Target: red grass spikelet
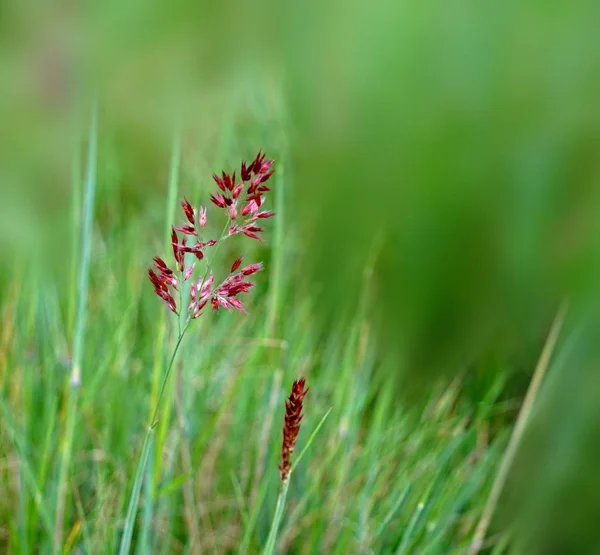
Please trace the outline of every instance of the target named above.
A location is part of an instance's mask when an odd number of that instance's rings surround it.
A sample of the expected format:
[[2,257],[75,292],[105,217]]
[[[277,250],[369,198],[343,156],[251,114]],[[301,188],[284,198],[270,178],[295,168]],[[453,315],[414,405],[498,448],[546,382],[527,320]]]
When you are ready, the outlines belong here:
[[239,183],[234,189],[232,194],[234,199],[237,199],[241,193],[243,189],[244,185],[243,183]]
[[[171,291],[171,289],[177,289],[177,279],[173,276],[172,271],[167,268],[168,271],[160,271],[158,275],[150,268],[148,271],[149,278],[154,287],[155,292],[167,305],[171,311],[178,314],[175,300]],[[159,267],[158,263],[154,264]]]
[[265,154],[260,151],[260,149],[256,157],[249,167],[250,171],[254,173],[259,173],[261,167],[263,163],[265,158]]
[[224,192],[225,192],[226,188],[224,184],[224,182],[217,174],[213,174],[213,178],[219,188]]
[[228,191],[232,191],[233,190],[236,178],[236,174],[234,171],[232,175],[228,175],[227,173],[223,172],[223,179],[226,187]]
[[284,420],[281,462],[279,469],[282,482],[286,483],[289,477],[292,463],[291,459],[295,448],[302,418],[303,401],[309,389],[304,387],[306,386],[305,378],[301,378],[293,382],[291,393],[285,404],[286,411]]
[[247,266],[242,269],[241,272],[244,276],[249,276],[254,274],[258,272],[262,269],[262,263],[256,263]]
[[189,280],[193,273],[195,266],[195,264],[193,264],[189,267],[188,267],[184,274],[184,281],[185,281]]
[[185,214],[190,224],[194,225],[195,223],[194,215],[194,211],[191,205],[187,199],[183,199],[185,200],[181,203]]
[[227,206],[225,199],[222,194],[218,194],[214,195],[210,195],[210,199],[217,207],[224,208]]
[[241,213],[241,215],[244,217],[248,216],[248,214],[253,213],[253,214],[257,212],[258,211],[258,207],[257,202],[253,200],[249,202],[242,208]]
[[206,207],[201,207],[199,211],[199,219],[198,223],[200,227],[200,228],[204,228],[206,224]]
[[236,259],[232,266],[230,270],[230,273],[234,273],[239,267],[241,264],[243,257],[238,257],[240,258]]
[[189,225],[185,225],[183,226],[174,226],[173,229],[177,232],[188,235],[195,235],[196,233],[194,226]]
[[252,174],[245,161],[244,160],[241,164],[241,177],[243,181],[247,181],[250,180]]

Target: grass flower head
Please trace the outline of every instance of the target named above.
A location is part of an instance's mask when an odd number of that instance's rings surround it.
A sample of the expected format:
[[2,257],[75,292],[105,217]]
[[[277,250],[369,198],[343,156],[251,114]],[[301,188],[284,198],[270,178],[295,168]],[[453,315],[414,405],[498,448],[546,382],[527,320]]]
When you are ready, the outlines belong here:
[[[249,291],[255,284],[246,278],[261,270],[262,263],[251,264],[240,269],[242,257],[236,259],[227,277],[222,282],[216,282],[206,258],[212,258],[209,252],[230,236],[240,234],[262,242],[260,235],[264,230],[256,221],[274,217],[274,212],[260,210],[265,196],[271,189],[265,184],[273,174],[273,160],[266,160],[264,153],[260,152],[251,163],[241,162],[239,183],[234,172],[230,174],[223,171],[220,176],[214,173],[213,178],[220,191],[211,195],[210,199],[215,206],[223,210],[227,219],[224,233],[219,237],[206,240],[203,235],[207,220],[207,209],[202,205],[197,211],[186,198],[181,202],[186,221],[178,226],[172,226],[171,241],[175,267],[171,268],[161,257],[154,257],[154,267],[147,271],[156,295],[176,314],[181,315],[182,306],[186,308],[186,322],[198,318],[209,304],[215,310],[222,308],[227,310],[234,309],[245,312],[245,308],[238,296]],[[192,283],[189,302],[185,304],[181,292],[181,284],[193,278],[198,261],[204,261],[206,268],[204,274]]]
[[282,482],[286,483],[289,477],[291,466],[292,455],[294,451],[302,419],[303,400],[308,391],[305,385],[305,378],[294,381],[290,395],[286,402],[286,408],[283,431],[282,454],[281,453],[282,461],[279,469]]

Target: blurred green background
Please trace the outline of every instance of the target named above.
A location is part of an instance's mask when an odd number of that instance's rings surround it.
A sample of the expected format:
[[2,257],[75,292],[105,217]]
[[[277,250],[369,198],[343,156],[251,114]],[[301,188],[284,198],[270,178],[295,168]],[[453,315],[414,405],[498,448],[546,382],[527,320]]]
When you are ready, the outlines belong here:
[[[0,371],[5,419],[0,455],[30,469],[54,531],[55,472],[60,450],[65,373],[72,347],[84,188],[93,106],[98,105],[96,191],[84,391],[81,410],[88,422],[76,438],[78,452],[117,458],[110,472],[81,463],[81,500],[70,490],[64,536],[74,538],[65,549],[93,550],[119,536],[96,525],[114,494],[112,519],[121,513],[111,472],[120,473],[119,490],[131,484],[127,445],[138,438],[148,408],[151,376],[168,352],[169,326],[145,280],[144,268],[161,246],[169,216],[167,182],[197,205],[212,191],[211,172],[234,168],[261,148],[277,160],[276,205],[279,221],[253,256],[267,261],[248,323],[220,318],[205,333],[212,343],[283,341],[289,348],[285,355],[252,350],[243,360],[251,381],[222,381],[238,350],[196,353],[211,369],[187,403],[190,430],[182,428],[191,450],[186,469],[155,469],[153,487],[181,481],[202,466],[210,437],[221,446],[268,440],[249,424],[283,398],[291,378],[306,372],[319,408],[332,406],[335,431],[321,440],[332,465],[339,451],[369,466],[390,428],[386,454],[396,474],[376,473],[363,484],[350,466],[316,481],[309,471],[304,482],[332,495],[343,490],[360,515],[348,515],[332,499],[313,498],[321,533],[290,521],[288,552],[460,552],[470,539],[551,324],[562,302],[569,300],[568,316],[490,532],[490,552],[593,553],[600,545],[594,525],[597,508],[598,370],[598,281],[600,277],[600,9],[596,2],[330,2],[322,3],[104,3],[96,4],[5,2],[0,7],[0,289],[3,314]],[[207,487],[200,478],[195,491],[200,515],[183,514],[176,500],[149,503],[137,548],[194,553],[194,530],[234,539],[211,547],[224,552],[243,542],[252,553],[260,546],[274,501],[267,493],[256,514],[219,516],[207,524],[201,498]],[[458,465],[489,456],[482,489],[457,509],[440,493],[428,519],[410,507],[431,506],[422,460],[445,461],[444,418],[478,437],[473,445],[456,447]],[[13,476],[6,461],[0,503],[5,518],[0,543],[17,553],[52,544],[52,534],[39,523],[40,502],[32,500],[31,478]],[[214,495],[257,503],[251,478],[232,489],[230,475],[238,471],[235,448],[211,482]],[[227,433],[212,395],[224,395],[235,408],[235,388],[252,390],[239,404]],[[393,497],[419,479],[425,484],[397,514]],[[325,529],[333,522],[352,530],[335,541]],[[383,507],[370,529],[360,507]],[[410,436],[423,439],[412,460],[404,460]],[[439,402],[448,412],[432,425],[426,415]],[[263,463],[254,462],[246,470],[262,485]],[[279,393],[270,394],[271,382],[282,370],[286,380]],[[89,436],[110,429],[100,447]],[[176,543],[159,544],[165,528]],[[167,422],[161,444],[170,449]],[[259,447],[255,461],[264,460],[266,447]],[[458,473],[456,488],[471,482]],[[268,441],[279,442],[277,423]],[[189,367],[182,382],[197,378]],[[124,404],[136,386],[135,402]],[[445,387],[453,402],[442,403]]]

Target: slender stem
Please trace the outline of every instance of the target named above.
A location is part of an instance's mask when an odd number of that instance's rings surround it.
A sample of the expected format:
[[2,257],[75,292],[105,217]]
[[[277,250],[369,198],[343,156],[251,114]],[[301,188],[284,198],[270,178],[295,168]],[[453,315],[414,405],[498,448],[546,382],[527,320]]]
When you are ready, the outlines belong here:
[[[280,307],[282,296],[282,290],[284,270],[284,237],[286,226],[286,222],[284,214],[285,204],[284,200],[285,188],[285,161],[288,156],[284,156],[283,163],[279,164],[278,169],[276,174],[277,184],[274,191],[275,209],[277,216],[275,224],[271,269],[269,281],[269,297],[267,305],[267,313],[265,321],[265,337],[271,338],[275,336],[277,321],[280,314]],[[271,356],[275,355],[275,351],[271,351]],[[281,350],[276,354],[281,357]],[[270,366],[275,365],[272,360]]]
[[76,318],[76,333],[74,338],[73,355],[73,363],[71,369],[71,387],[77,387],[81,386],[81,366],[83,355],[85,327],[87,315],[87,295],[89,288],[89,278],[92,249],[93,216],[96,181],[97,155],[97,108],[94,104],[92,111],[89,140],[85,186],[84,209],[82,224],[81,258],[79,264],[81,269],[79,273],[78,286],[79,295]]
[[157,417],[161,402],[170,373],[176,356],[188,326],[186,325],[180,333],[173,351],[172,356],[162,381],[156,403],[154,411],[150,423],[150,427],[154,428],[156,424]]
[[[179,301],[178,305],[180,308],[180,312],[177,313],[178,335],[180,338],[182,335],[182,329],[181,324],[182,316],[181,312],[183,305],[183,298],[184,278],[184,274],[183,269],[180,273],[179,282]],[[186,328],[189,322],[189,317],[186,320]]]
[[78,276],[77,305],[73,343],[73,353],[64,430],[62,441],[57,493],[53,548],[53,553],[59,553],[62,545],[64,517],[68,492],[68,479],[72,456],[79,396],[79,389],[81,385],[81,368],[83,361],[85,330],[87,319],[87,301],[89,285],[89,276],[91,260],[93,223],[93,213],[96,183],[97,147],[97,107],[94,103],[92,110],[91,121],[90,125],[86,175],[84,187],[84,197],[83,218],[81,222],[80,254],[78,261],[79,274]]
[[228,218],[221,232],[219,239],[218,239],[214,249],[211,251],[211,255],[210,259],[206,258],[206,270],[204,275],[202,281],[205,282],[209,274],[214,260],[222,242],[229,236],[225,234],[231,224],[231,218]]
[[205,274],[203,278],[203,282],[206,280],[211,270],[212,264],[220,247],[222,242],[229,237],[226,233],[230,226],[231,218],[228,218],[222,230],[219,238],[211,253],[210,259],[207,258],[206,263],[206,270]]
[[130,497],[125,522],[124,529],[119,551],[120,555],[127,555],[130,550],[132,538],[145,470],[151,449],[153,437],[153,433],[157,423],[157,418],[168,379],[174,364],[175,359],[187,329],[187,324],[178,336],[169,364],[164,375],[154,409],[144,440],[140,457],[136,471],[134,483]]
[[[150,453],[144,478],[144,484],[146,495],[144,505],[143,522],[140,527],[138,539],[136,541],[138,553],[150,553],[151,533],[151,525],[154,514],[154,504],[153,499],[158,477],[162,471],[162,457],[155,457],[155,453],[161,451],[161,441],[159,431]],[[171,243],[171,224],[174,220],[179,192],[179,182],[181,159],[181,129],[177,121],[173,129],[173,134],[167,188],[167,201],[165,206],[164,223],[164,245],[163,258],[167,259],[172,250]],[[148,417],[149,421],[155,406],[161,381],[165,370],[164,358],[166,349],[164,339],[167,333],[167,322],[168,314],[166,310],[161,310],[157,323],[152,373],[151,400],[148,406]]]
[[271,555],[274,553],[276,544],[277,536],[285,505],[289,484],[289,479],[282,484],[278,498],[272,525],[266,545],[262,555]]
[[487,531],[501,494],[528,422],[544,376],[547,369],[566,315],[568,305],[566,300],[560,308],[555,318],[540,356],[513,431],[485,506],[475,532],[470,548],[470,553],[476,554],[482,549]]

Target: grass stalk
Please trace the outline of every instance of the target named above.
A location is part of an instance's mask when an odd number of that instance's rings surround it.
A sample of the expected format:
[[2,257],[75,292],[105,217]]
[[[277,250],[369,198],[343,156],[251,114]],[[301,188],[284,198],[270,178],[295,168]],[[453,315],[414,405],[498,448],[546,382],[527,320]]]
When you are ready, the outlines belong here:
[[[179,190],[179,182],[181,158],[181,144],[180,133],[176,132],[173,138],[167,187],[167,201],[165,210],[164,231],[164,251],[165,257],[170,250],[170,241],[171,224],[174,220]],[[166,356],[165,349],[166,345],[165,340],[167,329],[167,315],[165,311],[161,311],[159,318],[155,343],[153,369],[151,400],[148,417],[153,417],[151,412],[156,405]],[[147,550],[150,540],[150,526],[153,516],[153,498],[149,495],[145,502],[144,519],[141,531],[141,547]],[[162,460],[161,456],[156,456],[152,465],[151,475],[147,480],[149,491],[156,489],[157,482],[162,470]],[[162,451],[161,441],[158,441],[158,452]]]
[[85,332],[87,315],[87,302],[91,256],[93,213],[96,183],[97,151],[97,105],[93,106],[89,134],[87,164],[84,188],[84,204],[81,231],[77,303],[71,372],[69,382],[65,425],[62,446],[58,485],[53,547],[54,553],[59,553],[62,542],[65,506],[68,493],[68,477],[72,455],[74,435],[81,377],[81,369],[83,357]]
[[[181,157],[181,143],[178,135],[175,135],[173,142],[169,171],[167,201],[165,213],[164,245],[165,251],[165,256],[170,250],[171,221],[174,222],[179,186],[179,172]],[[166,311],[161,311],[157,334],[157,338],[154,361],[152,397],[151,409],[156,406],[159,391],[161,371],[163,364],[164,339],[166,331]]]
[[276,368],[274,372],[270,397],[267,406],[266,413],[257,452],[255,478],[254,476],[253,485],[250,497],[250,504],[253,505],[258,495],[260,485],[262,480],[268,448],[268,442],[270,435],[275,412],[278,395],[281,385],[283,374],[280,368]]
[[565,301],[559,309],[551,328],[537,364],[512,434],[502,460],[477,526],[469,553],[476,554],[482,549],[486,534],[519,446],[522,439],[541,385],[547,370],[565,318],[568,306]]
[[168,380],[187,327],[186,326],[179,335],[168,366],[162,380],[157,399],[148,427],[144,440],[136,471],[134,483],[130,497],[119,551],[120,555],[125,555],[129,553],[131,544],[144,475],[151,449],[153,438],[161,403]]
[[[188,432],[185,419],[184,396],[184,372],[179,372],[176,376],[176,384],[175,401],[177,416],[180,432],[180,436],[179,449],[182,468],[184,473],[189,476],[193,475],[192,455],[191,452]],[[194,480],[186,480],[182,485],[182,490],[184,501],[184,516],[189,539],[188,543],[191,554],[202,553],[202,549],[199,531],[198,516],[196,509],[197,505],[194,488]]]
[[34,468],[26,451],[25,442],[20,431],[17,427],[10,409],[6,404],[3,398],[0,396],[0,416],[2,419],[3,427],[8,431],[9,437],[19,457],[23,488],[27,490],[30,497],[34,502],[36,510],[40,516],[42,526],[46,533],[52,534],[52,522],[49,509],[46,505],[44,500],[43,491],[40,487],[34,472]]
[[267,305],[267,313],[265,325],[264,337],[269,338],[274,338],[283,293],[284,249],[285,229],[286,221],[284,216],[285,172],[285,157],[278,166],[276,175],[277,185],[275,189],[274,198],[275,204],[274,209],[276,213],[272,257],[271,270],[269,282],[269,299]]
[[282,518],[285,506],[289,485],[289,479],[282,484],[278,498],[272,525],[265,548],[262,555],[271,555],[274,553],[275,549],[278,531]]
[[[81,187],[81,152],[80,143],[78,140],[74,145],[73,149],[72,178],[72,187],[73,201],[71,214],[72,232],[71,245],[75,253],[80,246],[81,214],[82,210]],[[77,308],[77,295],[74,294],[70,296],[69,301],[67,323],[69,332],[75,329],[75,319]],[[75,292],[78,282],[78,259],[73,255],[71,265],[71,290]],[[78,138],[81,135],[77,134]]]

